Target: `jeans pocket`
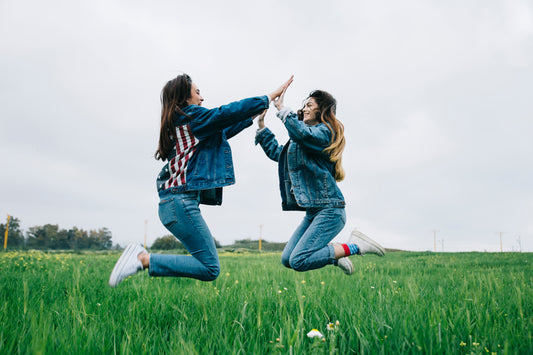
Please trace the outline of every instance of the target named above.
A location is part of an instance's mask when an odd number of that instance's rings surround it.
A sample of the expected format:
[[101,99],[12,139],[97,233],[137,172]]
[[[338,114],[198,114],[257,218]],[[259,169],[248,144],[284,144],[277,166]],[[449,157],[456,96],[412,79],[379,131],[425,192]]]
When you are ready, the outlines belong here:
[[174,197],[159,201],[159,210],[158,208],[159,217],[164,226],[168,227],[171,226],[177,222],[177,218],[175,208]]

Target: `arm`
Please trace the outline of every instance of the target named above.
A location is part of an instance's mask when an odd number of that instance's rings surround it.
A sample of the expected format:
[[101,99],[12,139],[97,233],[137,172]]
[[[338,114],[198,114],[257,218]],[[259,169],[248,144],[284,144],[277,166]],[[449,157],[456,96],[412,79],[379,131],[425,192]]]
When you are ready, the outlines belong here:
[[255,141],[255,145],[260,144],[263,150],[267,156],[272,160],[278,162],[281,152],[283,148],[283,145],[279,145],[276,139],[274,134],[263,124],[263,128],[258,130],[256,134]]
[[227,139],[229,139],[236,135],[246,128],[252,125],[254,119],[250,118],[232,125],[224,130],[225,135]]
[[316,153],[320,153],[331,144],[332,138],[332,133],[326,124],[322,123],[311,126],[306,125],[304,122],[299,120],[297,115],[288,108],[284,108],[276,114],[282,121],[287,129],[290,138],[295,142],[307,149]]
[[[188,115],[193,118],[190,123],[193,134],[201,140],[211,135],[216,132],[220,131],[247,120],[251,117],[261,112],[268,107],[269,101],[267,96],[250,98],[238,101],[212,109],[207,109],[200,106],[192,105],[185,108],[184,112]],[[233,135],[239,132],[242,128],[236,132],[229,130],[229,134]]]
[[[186,114],[193,118],[190,124],[192,130],[197,138],[202,139],[214,133],[227,128],[235,124],[248,119],[260,113],[264,110],[268,108],[270,101],[277,100],[292,82],[293,75],[285,83],[268,95],[250,98],[238,101],[209,110],[200,106],[192,105],[185,108],[184,110]],[[232,129],[227,132],[231,136],[235,135],[243,129],[238,126],[237,129]]]

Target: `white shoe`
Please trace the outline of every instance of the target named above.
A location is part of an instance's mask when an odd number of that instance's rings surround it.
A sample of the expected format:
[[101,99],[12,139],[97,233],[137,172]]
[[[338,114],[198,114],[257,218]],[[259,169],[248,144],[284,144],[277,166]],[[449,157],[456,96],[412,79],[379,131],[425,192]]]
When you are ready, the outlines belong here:
[[379,256],[385,256],[385,249],[381,245],[370,238],[358,230],[354,229],[352,232],[348,242],[348,244],[355,244],[358,246],[360,255],[371,254],[375,254]]
[[139,245],[131,243],[127,246],[115,265],[110,276],[109,283],[110,287],[115,287],[122,281],[129,276],[133,275],[139,271],[144,270],[141,261],[137,258],[139,254],[143,252],[148,253],[145,249]]
[[337,260],[337,265],[345,274],[350,275],[354,273],[354,267],[351,261],[348,257],[342,257]]

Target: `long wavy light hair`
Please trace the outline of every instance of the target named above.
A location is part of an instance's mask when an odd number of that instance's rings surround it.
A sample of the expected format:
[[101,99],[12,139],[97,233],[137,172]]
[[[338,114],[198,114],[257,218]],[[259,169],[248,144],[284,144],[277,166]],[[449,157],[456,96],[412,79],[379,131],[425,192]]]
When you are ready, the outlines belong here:
[[[332,140],[330,145],[324,149],[324,152],[329,155],[330,161],[334,162],[334,176],[336,181],[342,181],[345,177],[345,173],[342,164],[342,154],[345,146],[344,127],[342,123],[336,118],[336,100],[332,95],[325,91],[319,90],[314,90],[309,95],[305,102],[311,98],[314,99],[318,106],[318,112],[316,117],[319,122],[325,123],[332,133]],[[303,108],[298,111],[299,120],[303,120]]]
[[170,154],[174,146],[176,138],[176,131],[173,122],[173,115],[175,111],[181,114],[181,115],[188,116],[181,110],[188,105],[187,101],[191,96],[192,78],[186,74],[181,74],[166,83],[161,92],[161,124],[159,142],[158,148],[154,155],[156,160],[166,160]]

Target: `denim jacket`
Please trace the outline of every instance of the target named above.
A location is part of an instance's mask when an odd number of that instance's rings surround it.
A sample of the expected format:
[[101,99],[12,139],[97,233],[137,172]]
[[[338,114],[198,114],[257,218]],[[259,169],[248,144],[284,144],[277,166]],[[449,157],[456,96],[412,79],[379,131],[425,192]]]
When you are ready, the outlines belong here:
[[252,124],[252,117],[267,109],[269,105],[269,100],[267,96],[260,96],[237,101],[214,109],[209,109],[195,105],[189,105],[182,110],[188,117],[179,114],[175,112],[173,117],[177,139],[173,138],[174,148],[157,178],[157,188],[160,196],[170,193],[201,190],[200,203],[218,205],[222,204],[222,187],[235,183],[234,171],[230,145],[227,140]]
[[283,122],[288,131],[290,139],[285,145],[279,145],[273,133],[267,128],[258,131],[255,140],[255,144],[260,144],[267,156],[271,159],[278,162],[278,169],[280,189],[283,210],[303,210],[314,207],[345,207],[345,201],[334,177],[334,164],[323,150],[331,144],[332,133],[326,124],[322,123],[310,126],[299,120],[297,115],[289,109],[284,109],[276,113]]

